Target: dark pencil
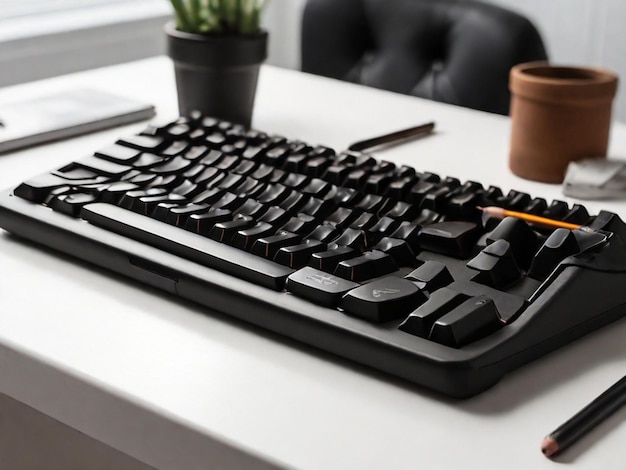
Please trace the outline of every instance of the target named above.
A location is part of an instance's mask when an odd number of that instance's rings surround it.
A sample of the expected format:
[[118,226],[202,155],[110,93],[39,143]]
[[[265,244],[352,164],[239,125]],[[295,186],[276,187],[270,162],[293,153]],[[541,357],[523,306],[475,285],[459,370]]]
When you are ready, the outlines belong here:
[[433,131],[435,124],[433,121],[428,123],[424,124],[388,134],[374,138],[361,141],[354,143],[348,147],[348,150],[360,151],[380,145],[390,143],[396,141],[427,134]]
[[541,444],[541,450],[548,458],[566,449],[626,403],[626,375],[623,378],[608,389],[544,439]]

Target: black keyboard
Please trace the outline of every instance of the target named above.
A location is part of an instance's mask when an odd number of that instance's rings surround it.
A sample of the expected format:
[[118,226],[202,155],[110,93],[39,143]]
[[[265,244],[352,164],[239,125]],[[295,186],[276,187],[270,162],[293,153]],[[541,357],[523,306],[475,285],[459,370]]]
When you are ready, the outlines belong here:
[[[267,134],[194,114],[165,125],[152,124],[142,133],[123,138],[89,156],[33,178],[0,195],[0,225],[8,231],[310,345],[454,397],[468,397],[491,387],[506,373],[626,314],[626,226],[615,213],[603,212],[591,216],[582,205],[546,200],[521,192],[430,173],[376,159],[367,153],[343,152]],[[582,226],[572,229],[532,224],[517,217],[495,218],[478,209],[485,206],[494,206]]]

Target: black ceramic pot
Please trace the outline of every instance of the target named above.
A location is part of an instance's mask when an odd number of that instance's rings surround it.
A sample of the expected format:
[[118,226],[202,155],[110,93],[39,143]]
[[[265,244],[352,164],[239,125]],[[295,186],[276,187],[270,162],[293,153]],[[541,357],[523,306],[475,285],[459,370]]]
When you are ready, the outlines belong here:
[[180,115],[188,115],[191,111],[198,110],[207,115],[250,126],[256,90],[259,68],[267,56],[267,32],[251,35],[204,35],[187,33],[177,30],[174,23],[168,23],[165,27],[168,40],[168,53],[174,62],[176,78],[179,109]]

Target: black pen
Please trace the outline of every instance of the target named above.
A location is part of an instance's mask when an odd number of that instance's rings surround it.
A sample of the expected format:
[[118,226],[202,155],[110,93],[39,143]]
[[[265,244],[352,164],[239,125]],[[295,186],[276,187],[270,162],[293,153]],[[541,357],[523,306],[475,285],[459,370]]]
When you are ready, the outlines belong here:
[[396,141],[415,137],[427,134],[433,131],[435,124],[433,121],[428,123],[424,124],[388,134],[381,136],[353,143],[353,144],[348,147],[348,150],[357,151],[361,151],[366,149],[384,144],[387,144]]
[[561,452],[570,446],[626,403],[626,375],[623,378],[608,389],[575,415],[563,424],[544,439],[541,444],[541,450],[548,458]]

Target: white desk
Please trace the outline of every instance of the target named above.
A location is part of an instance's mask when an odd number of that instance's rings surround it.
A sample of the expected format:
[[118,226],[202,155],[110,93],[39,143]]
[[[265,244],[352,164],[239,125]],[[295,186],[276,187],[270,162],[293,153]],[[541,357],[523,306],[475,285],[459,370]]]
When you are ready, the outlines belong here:
[[[451,401],[367,369],[296,344],[133,283],[3,234],[0,239],[0,391],[94,438],[157,468],[183,469],[263,466],[267,461],[290,467],[323,469],[380,468],[557,468],[538,451],[541,438],[626,372],[626,321],[618,322],[513,373],[489,391],[467,401]],[[435,119],[437,134],[386,151],[378,156],[434,172],[561,199],[560,188],[514,178],[507,168],[509,121],[505,118],[268,67],[262,71],[253,125],[259,129],[341,149],[354,141]],[[0,102],[80,84],[152,101],[163,118],[176,117],[174,82],[170,63],[164,57],[0,90]],[[142,129],[142,123],[0,157],[0,186],[7,187],[111,143],[118,136]],[[622,410],[558,460],[576,468],[623,468],[625,460],[626,410]],[[626,128],[618,125],[612,134],[611,155],[626,156]],[[606,206],[626,217],[626,203],[587,203],[593,211]]]

